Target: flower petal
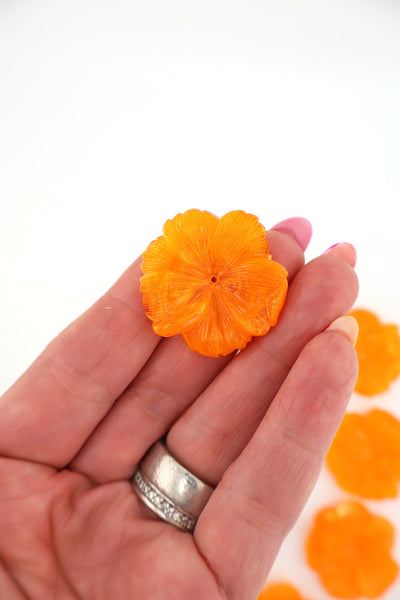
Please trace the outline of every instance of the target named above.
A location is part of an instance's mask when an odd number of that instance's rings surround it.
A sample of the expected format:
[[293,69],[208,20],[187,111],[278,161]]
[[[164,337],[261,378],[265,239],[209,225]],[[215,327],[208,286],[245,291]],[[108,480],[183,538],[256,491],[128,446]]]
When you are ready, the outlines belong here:
[[244,331],[235,321],[235,319],[219,295],[211,292],[209,299],[208,308],[204,312],[203,316],[196,321],[191,328],[183,332],[183,337],[190,348],[206,356],[216,357],[229,354],[235,350],[243,349],[251,339],[252,335]]
[[207,211],[201,211],[197,209],[191,209],[182,214],[176,215],[172,220],[168,220],[165,224],[163,230],[167,247],[172,256],[177,260],[177,264],[172,263],[173,270],[179,270],[179,263],[184,263],[189,272],[194,274],[207,273],[212,269],[211,260],[213,254],[214,238],[214,234],[219,222],[219,218]]
[[154,273],[165,272],[170,268],[171,256],[167,248],[165,237],[161,236],[151,242],[142,256],[143,260],[141,267],[143,274],[150,274]]
[[238,323],[244,330],[253,335],[264,335],[270,327],[276,324],[278,317],[285,300],[287,291],[287,272],[283,265],[264,257],[252,259],[232,267],[223,281],[227,283],[223,289],[226,304]]
[[153,322],[153,330],[160,335],[167,336],[175,335],[187,328],[202,314],[206,307],[202,297],[202,290],[209,279],[205,268],[201,263],[209,238],[207,232],[214,229],[219,220],[209,213],[191,209],[182,215],[177,215],[174,219],[167,221],[164,227],[165,235],[158,238],[151,243],[143,254],[141,289],[143,296],[143,302],[147,315]]
[[204,282],[176,273],[168,272],[166,273],[156,273],[145,275],[141,278],[141,290],[143,294],[143,302],[146,312],[153,322],[153,330],[159,335],[167,337],[178,334],[192,325],[194,321],[200,318],[207,307],[204,297]]
[[250,256],[263,256],[265,257],[269,255],[269,245],[266,235],[266,230],[261,224],[256,216],[240,211],[231,211],[222,217],[219,222],[215,234],[214,252],[216,256],[217,264],[217,268],[224,269],[228,267],[233,263],[237,263]]

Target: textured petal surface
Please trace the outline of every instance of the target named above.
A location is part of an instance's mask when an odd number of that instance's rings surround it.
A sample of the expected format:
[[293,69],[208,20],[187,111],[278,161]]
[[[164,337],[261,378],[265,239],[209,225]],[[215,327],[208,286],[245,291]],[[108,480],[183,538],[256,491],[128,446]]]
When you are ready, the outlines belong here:
[[183,263],[189,272],[203,274],[212,270],[212,266],[214,258],[214,235],[219,222],[218,218],[207,211],[202,211],[195,209],[191,209],[182,214],[178,214],[172,219],[167,221],[163,228],[164,235],[169,254],[172,258],[172,262],[171,266],[172,270],[181,270]]
[[285,268],[271,259],[265,230],[256,217],[241,211],[232,211],[220,219],[208,212],[194,209],[181,214],[166,222],[163,229],[164,235],[153,241],[143,255],[141,286],[146,314],[153,322],[153,331],[164,336],[182,334],[191,349],[208,356],[226,355],[235,350],[244,348],[254,335],[263,335],[275,324],[286,297],[287,285],[287,273]]
[[250,257],[269,257],[269,245],[266,235],[265,229],[259,222],[257,216],[240,211],[233,211],[223,216],[219,222],[215,235],[216,269],[221,272],[231,268],[234,264],[239,265]]
[[195,322],[192,327],[184,332],[183,336],[189,347],[203,355],[216,357],[222,355],[226,355],[238,349],[243,349],[250,340],[252,336],[246,332],[236,323],[228,304],[223,301],[220,294],[213,294],[211,291],[206,310],[202,318]]
[[275,325],[280,311],[286,298],[287,288],[287,271],[282,265],[265,257],[248,258],[234,264],[224,274],[225,285],[222,290],[226,302],[230,304],[232,312],[240,325],[252,335],[264,335],[269,329],[271,325]]
[[205,285],[197,280],[191,279],[181,274],[168,272],[145,275],[141,281],[141,287],[146,314],[152,319],[154,331],[158,334],[167,337],[181,333],[202,316],[207,307],[203,298]]
[[143,274],[165,273],[171,268],[171,256],[167,249],[165,237],[161,236],[151,242],[146,250],[143,254],[143,261],[141,266]]

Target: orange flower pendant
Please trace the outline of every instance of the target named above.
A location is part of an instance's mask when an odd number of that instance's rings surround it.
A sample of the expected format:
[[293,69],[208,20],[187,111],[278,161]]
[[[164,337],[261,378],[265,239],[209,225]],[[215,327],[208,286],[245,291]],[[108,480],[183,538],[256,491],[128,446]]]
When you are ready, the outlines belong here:
[[264,336],[271,326],[275,325],[286,298],[287,288],[287,271],[283,266],[272,260],[265,229],[256,216],[240,211],[229,212],[220,219],[209,212],[193,209],[177,215],[165,223],[162,235],[152,242],[143,254],[141,288],[146,315],[153,321],[152,328],[158,335],[166,337],[181,334],[190,348],[205,356],[217,357],[244,348],[253,336]]

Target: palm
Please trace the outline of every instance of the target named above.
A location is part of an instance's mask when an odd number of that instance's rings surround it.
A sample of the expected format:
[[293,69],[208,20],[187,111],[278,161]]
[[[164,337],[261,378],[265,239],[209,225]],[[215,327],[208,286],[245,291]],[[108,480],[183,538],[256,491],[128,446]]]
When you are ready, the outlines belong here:
[[[288,268],[292,284],[280,323],[266,337],[254,340],[247,350],[232,358],[208,359],[190,351],[179,337],[159,341],[143,314],[138,286],[139,262],[135,263],[103,298],[59,336],[0,400],[0,597],[10,600],[28,597],[34,599],[181,599],[185,598],[242,600],[254,598],[264,581],[286,532],[290,529],[305,502],[342,415],[356,376],[354,351],[343,336],[321,333],[333,319],[349,310],[358,289],[354,272],[344,260],[331,256],[321,257],[302,268],[303,254],[294,240],[283,232],[270,231],[272,255]],[[193,536],[159,520],[134,494],[130,481],[148,447],[166,434],[169,450],[190,470],[216,488],[200,517]]]
[[7,492],[3,489],[1,496],[0,513],[7,516],[2,525],[0,550],[21,589],[30,590],[31,598],[147,598],[164,598],[167,589],[173,598],[221,598],[213,576],[197,551],[192,537],[156,520],[149,520],[143,516],[144,511],[128,482],[122,481],[93,487],[86,477],[68,470],[57,472],[50,468],[22,462],[9,461],[9,465],[3,465],[3,475],[9,470],[9,483]]

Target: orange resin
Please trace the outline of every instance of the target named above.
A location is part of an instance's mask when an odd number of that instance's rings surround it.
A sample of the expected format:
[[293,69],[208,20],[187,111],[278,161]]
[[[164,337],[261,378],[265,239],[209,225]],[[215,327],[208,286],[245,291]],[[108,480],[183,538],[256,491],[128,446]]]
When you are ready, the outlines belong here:
[[240,211],[231,211],[220,219],[209,212],[193,209],[177,215],[165,223],[162,235],[151,243],[143,254],[141,288],[146,315],[152,320],[153,330],[161,336],[167,337],[182,334],[189,347],[202,355],[217,357],[244,348],[253,336],[262,336],[276,323],[285,301],[287,290],[287,271],[283,266],[272,260],[265,229],[256,216]]
[[391,556],[394,537],[394,529],[390,522],[382,517],[370,513],[364,506],[357,502],[343,501],[334,506],[323,509],[317,514],[306,544],[306,553],[309,565],[316,570],[325,589],[334,597],[351,599],[360,598],[376,598],[383,594],[396,578],[400,569]]
[[257,600],[308,600],[298,592],[296,588],[289,584],[284,582],[279,582],[272,584],[270,584],[263,589]]
[[383,410],[373,410],[365,414],[346,414],[327,455],[327,465],[335,477],[339,485],[345,490],[363,497],[373,499],[393,498],[397,496],[400,477],[400,422],[394,416]]
[[377,316],[370,311],[363,309],[357,309],[348,313],[357,320],[359,327],[358,339],[355,346],[359,363],[359,373],[355,387],[355,391],[365,395],[374,395],[387,390],[390,384],[400,373],[400,337],[396,325],[381,323]]

